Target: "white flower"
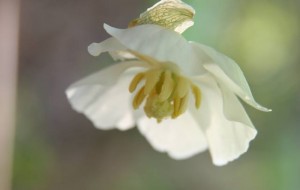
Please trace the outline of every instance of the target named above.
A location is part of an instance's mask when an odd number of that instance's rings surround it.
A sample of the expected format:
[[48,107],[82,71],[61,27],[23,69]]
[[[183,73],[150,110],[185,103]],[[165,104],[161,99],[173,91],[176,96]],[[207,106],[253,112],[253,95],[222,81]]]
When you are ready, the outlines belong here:
[[186,159],[209,148],[214,165],[224,165],[237,158],[242,154],[247,151],[250,141],[255,138],[257,132],[240,102],[237,96],[253,107],[262,111],[270,111],[257,103],[254,99],[244,75],[237,64],[231,59],[209,47],[193,42],[186,41],[180,34],[157,25],[145,24],[126,29],[119,29],[104,25],[105,29],[112,37],[100,43],[92,43],[88,49],[92,55],[97,56],[104,52],[109,52],[123,58],[134,58],[113,65],[94,74],[70,86],[66,91],[68,99],[75,110],[86,115],[98,129],[115,129],[126,130],[136,126],[157,151],[168,153],[174,159]]

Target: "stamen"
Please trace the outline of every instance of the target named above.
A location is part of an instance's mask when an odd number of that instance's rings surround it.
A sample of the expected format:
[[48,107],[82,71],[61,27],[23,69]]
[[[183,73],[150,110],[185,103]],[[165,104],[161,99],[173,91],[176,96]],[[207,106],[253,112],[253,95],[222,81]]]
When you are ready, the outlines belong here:
[[195,100],[195,106],[198,110],[200,108],[201,100],[201,92],[200,90],[197,86],[193,85],[192,86],[192,90]]
[[138,109],[141,104],[144,100],[146,96],[144,93],[144,89],[146,88],[142,87],[138,92],[134,98],[133,101],[133,107],[134,109]]
[[134,92],[137,86],[144,77],[145,75],[145,73],[140,73],[136,75],[131,82],[129,88],[129,90],[132,94],[133,90]]
[[153,89],[157,83],[160,79],[160,77],[162,72],[161,70],[153,69],[155,70],[151,70],[147,72],[145,77],[146,77],[145,91],[143,92],[146,94],[150,94],[150,93]]
[[159,96],[159,100],[162,101],[164,101],[168,99],[171,95],[173,91],[174,87],[174,82],[172,78],[172,73],[170,71],[166,71],[165,73],[164,71],[164,79],[161,89]]
[[186,79],[183,77],[179,77],[177,81],[177,85],[175,90],[174,92],[174,96],[181,98],[185,96],[188,92],[190,87],[190,82]]
[[152,105],[154,101],[155,93],[155,91],[153,91],[147,98],[146,103],[144,107],[144,110],[147,116],[147,117],[151,118],[153,116],[152,113]]
[[178,115],[179,111],[181,102],[181,99],[179,98],[175,98],[173,101],[174,110],[172,114],[172,119],[176,119],[174,118],[178,117],[179,113]]
[[181,97],[179,109],[177,115],[178,116],[184,113],[186,110],[188,106],[188,101],[189,99],[188,98],[189,94],[187,93],[182,99]]
[[146,98],[146,102],[144,106],[144,110],[146,114],[150,118],[155,118],[159,122],[166,118],[170,117],[174,119],[183,114],[187,110],[189,102],[190,91],[192,91],[195,101],[195,106],[197,109],[200,107],[201,99],[201,92],[198,86],[194,84],[188,79],[181,75],[179,68],[175,64],[171,63],[161,63],[157,61],[156,65],[160,65],[152,68],[145,72],[138,73],[133,79],[130,84],[129,89],[131,93],[135,91],[137,87],[141,82],[143,80],[145,80],[144,84],[140,90],[136,94],[133,100],[132,104],[134,109],[138,109]]

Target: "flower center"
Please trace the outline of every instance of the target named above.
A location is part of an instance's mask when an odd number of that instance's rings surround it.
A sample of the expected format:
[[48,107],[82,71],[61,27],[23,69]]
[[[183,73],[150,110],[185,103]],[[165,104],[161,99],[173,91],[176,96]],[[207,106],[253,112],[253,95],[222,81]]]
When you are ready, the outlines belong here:
[[194,97],[195,101],[195,107],[198,108],[200,107],[201,99],[201,92],[199,88],[188,79],[180,74],[180,70],[176,64],[167,62],[157,62],[157,64],[150,69],[144,72],[139,73],[135,76],[131,82],[128,90],[132,93],[140,86],[140,88],[135,95],[132,104],[134,109],[138,109],[145,99],[144,110],[146,114],[149,118],[155,118],[159,122],[166,118],[170,118],[175,119],[186,111],[188,106],[189,101],[190,91],[191,91]]

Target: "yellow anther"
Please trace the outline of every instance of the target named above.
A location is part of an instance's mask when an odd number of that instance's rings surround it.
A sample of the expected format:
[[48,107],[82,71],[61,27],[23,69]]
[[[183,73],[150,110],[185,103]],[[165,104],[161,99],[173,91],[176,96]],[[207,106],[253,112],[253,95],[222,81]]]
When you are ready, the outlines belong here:
[[176,96],[180,98],[184,97],[188,92],[190,88],[190,81],[183,77],[179,77],[177,81],[177,85],[175,89],[174,96]]
[[129,90],[132,94],[133,90],[134,92],[137,86],[141,81],[144,77],[145,75],[144,73],[140,73],[136,75],[131,82],[129,88]]
[[198,108],[200,107],[201,99],[201,92],[198,86],[194,84],[188,79],[181,75],[178,66],[172,63],[163,63],[156,61],[155,66],[151,68],[147,71],[139,73],[134,77],[130,84],[129,89],[130,93],[134,92],[141,82],[144,81],[142,86],[140,90],[135,94],[132,104],[134,109],[138,109],[146,98],[146,102],[144,106],[144,110],[146,114],[149,118],[155,118],[159,122],[166,118],[170,118],[170,117],[174,119],[183,114],[187,110],[189,102],[190,91],[192,91],[195,101],[195,107]]
[[146,112],[147,117],[151,118],[153,116],[152,111],[152,107],[151,107],[153,103],[154,99],[154,98],[156,95],[154,90],[152,93],[148,95],[144,108],[145,114]]
[[134,109],[138,109],[141,104],[144,100],[146,96],[144,93],[144,87],[142,87],[138,92],[134,98],[133,101],[133,107]]
[[179,110],[180,106],[180,102],[181,102],[180,98],[175,98],[173,101],[174,110],[172,114],[172,118],[175,119],[177,117],[178,117]]
[[170,71],[166,71],[163,76],[164,80],[163,80],[159,95],[159,99],[160,101],[164,101],[168,99],[172,94],[174,89],[174,82],[172,77],[172,73]]
[[187,110],[189,99],[189,94],[186,94],[182,99],[181,97],[179,109],[177,115],[178,116],[182,114]]
[[157,69],[152,69],[154,70],[151,70],[147,72],[146,71],[145,79],[146,77],[145,90],[144,92],[147,96],[147,94],[151,94],[150,93],[154,88],[159,81],[161,76],[162,71]]
[[197,109],[200,108],[201,100],[201,92],[199,88],[197,86],[193,85],[192,86],[192,90],[195,100],[195,106]]

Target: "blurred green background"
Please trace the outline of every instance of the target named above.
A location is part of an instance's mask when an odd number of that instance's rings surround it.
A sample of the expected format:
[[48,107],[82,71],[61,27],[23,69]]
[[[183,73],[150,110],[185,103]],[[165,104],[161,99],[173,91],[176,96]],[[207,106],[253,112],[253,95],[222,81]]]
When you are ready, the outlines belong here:
[[223,167],[214,166],[207,151],[183,162],[172,160],[167,155],[155,152],[135,128],[124,133],[116,130],[108,131],[96,130],[84,116],[73,111],[68,103],[64,93],[69,84],[113,62],[107,55],[95,58],[87,54],[86,48],[91,42],[105,40],[108,36],[102,28],[104,22],[116,27],[125,28],[130,21],[157,1],[123,0],[88,0],[84,1],[76,0],[22,0],[21,12],[20,55],[17,118],[17,125],[14,161],[13,190],[171,190],[221,190],[300,190],[300,75],[300,0],[253,0],[249,1],[229,0],[188,0],[184,1],[196,9],[195,25],[183,34],[187,39],[206,44],[215,48],[236,60],[244,72],[258,102],[274,110],[270,113],[260,112],[246,105],[249,114],[258,131],[258,136],[251,144],[249,151],[237,160]]

